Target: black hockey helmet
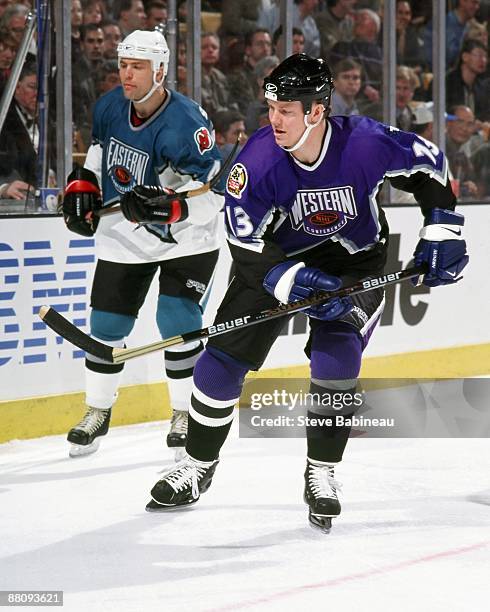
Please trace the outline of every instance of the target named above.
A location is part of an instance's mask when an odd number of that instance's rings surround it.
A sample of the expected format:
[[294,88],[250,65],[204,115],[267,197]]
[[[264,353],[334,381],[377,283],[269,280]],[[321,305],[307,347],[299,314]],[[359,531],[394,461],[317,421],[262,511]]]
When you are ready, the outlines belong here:
[[265,99],[277,101],[302,101],[305,114],[311,113],[311,105],[313,101],[318,101],[324,104],[327,110],[333,87],[333,81],[331,72],[325,60],[313,58],[306,54],[300,53],[289,57],[276,67],[270,75],[264,79]]

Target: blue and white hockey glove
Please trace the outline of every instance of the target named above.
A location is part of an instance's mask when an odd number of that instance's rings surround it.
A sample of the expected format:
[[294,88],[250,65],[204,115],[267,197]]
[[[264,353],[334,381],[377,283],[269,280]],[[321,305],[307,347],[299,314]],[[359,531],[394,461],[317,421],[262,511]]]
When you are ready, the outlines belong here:
[[460,274],[469,261],[469,257],[466,253],[466,243],[462,236],[462,227],[464,223],[464,216],[451,210],[435,208],[431,212],[419,234],[421,239],[418,243],[414,253],[414,261],[416,266],[426,262],[430,270],[424,275],[423,284],[432,287],[454,283],[461,279]]
[[[263,282],[264,288],[272,295],[282,303],[291,303],[311,296],[320,291],[334,291],[340,288],[342,283],[339,277],[328,275],[316,268],[307,267],[301,262],[288,261],[274,266],[266,275]],[[353,306],[350,298],[334,298],[322,304],[310,308],[304,311],[308,316],[326,321],[332,321],[340,318],[349,313]]]

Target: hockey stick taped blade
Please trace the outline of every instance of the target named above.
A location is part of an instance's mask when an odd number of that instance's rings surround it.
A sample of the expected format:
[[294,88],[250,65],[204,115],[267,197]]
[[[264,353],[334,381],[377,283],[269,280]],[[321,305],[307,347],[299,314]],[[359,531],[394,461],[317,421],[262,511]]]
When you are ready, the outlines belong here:
[[45,324],[62,337],[79,348],[107,362],[113,363],[113,348],[103,344],[95,340],[83,332],[52,308],[48,306],[42,306],[39,311],[39,316]]

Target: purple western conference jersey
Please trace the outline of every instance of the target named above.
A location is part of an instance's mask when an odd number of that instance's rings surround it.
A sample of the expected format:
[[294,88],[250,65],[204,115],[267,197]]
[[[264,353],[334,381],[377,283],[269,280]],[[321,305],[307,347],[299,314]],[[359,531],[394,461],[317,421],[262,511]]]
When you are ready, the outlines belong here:
[[434,144],[417,136],[360,116],[329,118],[319,159],[311,165],[302,163],[276,145],[271,126],[262,128],[249,139],[230,172],[226,188],[226,223],[230,248],[236,263],[259,265],[254,275],[259,282],[272,266],[287,258],[308,261],[313,253],[328,265],[329,258],[337,262],[335,273],[348,273],[349,267],[362,259],[369,259],[372,251],[378,252],[377,262],[372,262],[372,269],[385,265],[388,230],[384,214],[376,199],[386,177],[396,187],[413,193],[424,212],[434,207],[454,209],[455,198],[450,186],[446,158]]

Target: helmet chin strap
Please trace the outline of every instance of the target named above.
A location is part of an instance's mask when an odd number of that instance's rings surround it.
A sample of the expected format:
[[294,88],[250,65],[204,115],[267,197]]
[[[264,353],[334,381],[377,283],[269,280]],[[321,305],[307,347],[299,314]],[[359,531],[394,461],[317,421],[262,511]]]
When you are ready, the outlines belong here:
[[279,145],[282,149],[288,152],[292,152],[296,150],[302,146],[305,142],[309,135],[312,129],[316,127],[321,123],[323,119],[323,114],[320,120],[315,123],[308,123],[308,115],[304,114],[304,121],[306,128],[301,137],[296,144],[290,147],[282,146]]
[[140,104],[148,100],[156,90],[159,86],[162,86],[164,81],[165,75],[163,75],[161,80],[159,81],[156,80],[157,71],[153,71],[153,82],[152,86],[146,95],[144,96],[138,100],[133,100],[134,105],[135,104]]

